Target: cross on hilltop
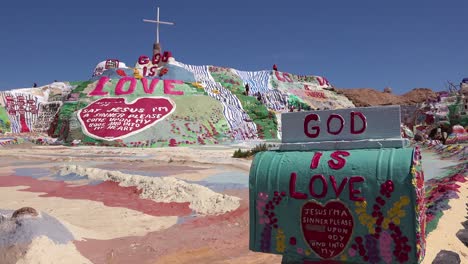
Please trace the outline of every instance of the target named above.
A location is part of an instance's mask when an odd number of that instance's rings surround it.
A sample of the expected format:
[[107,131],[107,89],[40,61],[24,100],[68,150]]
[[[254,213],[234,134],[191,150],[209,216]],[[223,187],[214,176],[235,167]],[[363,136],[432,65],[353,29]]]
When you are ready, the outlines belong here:
[[159,7],[157,7],[157,16],[156,20],[153,20],[143,19],[144,22],[153,23],[157,24],[156,33],[156,41],[154,45],[153,46],[153,55],[157,53],[161,53],[161,49],[159,41],[159,28],[160,24],[171,25],[175,25],[175,23],[171,22],[160,21],[160,15],[159,17],[160,12],[159,11]]

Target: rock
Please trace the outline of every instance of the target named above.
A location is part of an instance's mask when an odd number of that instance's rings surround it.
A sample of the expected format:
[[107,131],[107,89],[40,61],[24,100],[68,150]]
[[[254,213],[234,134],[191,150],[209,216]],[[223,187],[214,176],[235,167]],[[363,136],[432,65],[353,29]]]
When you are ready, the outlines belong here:
[[29,207],[23,207],[13,212],[12,217],[12,219],[16,219],[21,217],[24,216],[30,216],[34,217],[38,216],[38,215],[37,211],[33,208]]
[[461,260],[458,254],[454,252],[451,251],[441,250],[437,255],[435,259],[433,260],[432,264],[460,264],[461,262]]
[[461,229],[463,230],[459,230],[456,235],[467,247],[468,245],[468,229]]
[[391,95],[392,91],[392,89],[393,88],[388,87],[384,88],[384,93],[390,93]]
[[468,220],[467,220],[462,223],[462,224],[465,229],[468,229]]

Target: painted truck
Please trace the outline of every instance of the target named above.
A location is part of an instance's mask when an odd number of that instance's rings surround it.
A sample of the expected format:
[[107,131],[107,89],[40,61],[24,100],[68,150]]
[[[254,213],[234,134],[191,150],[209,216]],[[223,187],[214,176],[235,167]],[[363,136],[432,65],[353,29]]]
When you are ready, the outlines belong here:
[[406,147],[408,142],[400,136],[400,109],[398,105],[388,107],[360,108],[326,111],[288,113],[282,115],[282,143],[278,150],[263,152],[256,155],[250,170],[250,250],[283,255],[283,263],[420,263],[424,257],[425,235],[424,179],[421,163],[421,154],[418,148]]

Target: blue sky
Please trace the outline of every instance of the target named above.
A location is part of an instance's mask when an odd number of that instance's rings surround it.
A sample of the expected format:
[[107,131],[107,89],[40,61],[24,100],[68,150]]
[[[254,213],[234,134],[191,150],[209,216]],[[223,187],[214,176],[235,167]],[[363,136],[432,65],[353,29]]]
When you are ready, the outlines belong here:
[[176,26],[162,26],[161,31],[161,41],[164,50],[170,50],[177,60],[189,64],[227,66],[242,70],[255,70],[270,69],[275,62],[280,70],[297,74],[309,74],[326,76],[335,87],[350,88],[373,88],[381,90],[387,86],[392,87],[395,93],[402,93],[416,87],[425,87],[442,90],[447,79],[457,83],[468,74],[468,0],[442,1],[438,0],[386,1],[335,0],[319,1],[269,1],[257,0],[215,1],[162,0],[158,1],[87,0],[73,1],[54,0],[42,1],[23,0],[19,1],[3,1],[0,14],[0,90],[32,86],[33,81],[42,86],[55,80],[88,80],[97,63],[108,58],[118,58],[132,67],[140,55],[150,55],[155,36],[155,26],[142,22],[143,18],[155,18],[157,5],[161,6],[161,19],[176,22]]

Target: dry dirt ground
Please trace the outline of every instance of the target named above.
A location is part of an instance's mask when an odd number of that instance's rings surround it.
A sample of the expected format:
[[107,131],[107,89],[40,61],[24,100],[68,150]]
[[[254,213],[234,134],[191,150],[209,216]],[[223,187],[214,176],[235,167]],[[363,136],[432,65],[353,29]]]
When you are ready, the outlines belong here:
[[[42,229],[37,233],[26,221],[23,226],[25,234],[20,234],[5,241],[0,238],[0,247],[19,239],[24,243],[3,254],[10,259],[6,263],[40,263],[90,263],[233,263],[280,263],[282,259],[278,256],[250,252],[248,248],[249,242],[248,176],[251,160],[231,159],[235,147],[218,146],[190,148],[131,149],[49,146],[13,146],[0,149],[0,213],[7,215],[16,209],[26,206],[32,207],[42,214]],[[141,198],[136,187],[126,187],[73,174],[60,175],[59,170],[68,164],[154,177],[171,177],[206,187],[217,193],[240,198],[239,205],[235,210],[217,215],[194,215],[189,208],[189,203],[173,202],[164,204]],[[444,235],[436,233],[427,239],[430,250],[459,248],[451,235],[450,222],[465,217],[455,211],[464,201],[455,201],[453,210],[448,214],[451,219],[442,218],[439,225]],[[467,197],[467,186],[463,186],[463,197]],[[427,254],[432,259],[435,254]],[[424,263],[433,261],[428,259]]]

